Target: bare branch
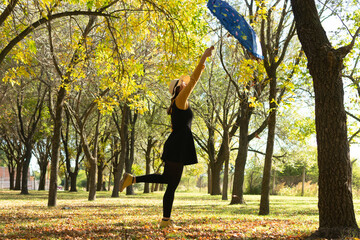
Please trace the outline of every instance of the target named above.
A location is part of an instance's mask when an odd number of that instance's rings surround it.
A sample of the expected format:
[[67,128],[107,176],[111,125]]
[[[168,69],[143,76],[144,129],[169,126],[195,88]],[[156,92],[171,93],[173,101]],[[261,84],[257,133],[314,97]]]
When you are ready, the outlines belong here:
[[349,144],[360,132],[360,128],[358,131],[351,136],[348,140]]
[[357,117],[351,113],[347,111],[345,111],[347,115],[348,115],[355,119],[355,120],[360,122],[360,118]]

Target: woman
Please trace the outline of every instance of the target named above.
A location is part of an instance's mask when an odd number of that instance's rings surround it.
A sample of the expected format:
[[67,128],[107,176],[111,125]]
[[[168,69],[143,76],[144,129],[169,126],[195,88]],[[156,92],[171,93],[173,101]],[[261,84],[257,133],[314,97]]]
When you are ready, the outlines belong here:
[[211,56],[214,48],[213,46],[205,50],[205,51],[191,76],[182,76],[180,79],[172,80],[169,86],[169,91],[172,96],[171,100],[171,104],[167,111],[170,116],[171,114],[172,132],[164,145],[163,153],[161,158],[165,163],[163,174],[154,174],[139,176],[135,177],[128,173],[124,173],[122,180],[120,182],[120,190],[121,192],[127,187],[134,183],[142,182],[151,183],[165,183],[167,186],[163,199],[163,218],[160,224],[160,227],[169,227],[173,226],[171,219],[170,221],[172,207],[174,199],[174,195],[182,175],[184,165],[188,165],[198,163],[197,159],[191,127],[193,117],[193,113],[188,103],[188,99],[202,73],[206,59]]

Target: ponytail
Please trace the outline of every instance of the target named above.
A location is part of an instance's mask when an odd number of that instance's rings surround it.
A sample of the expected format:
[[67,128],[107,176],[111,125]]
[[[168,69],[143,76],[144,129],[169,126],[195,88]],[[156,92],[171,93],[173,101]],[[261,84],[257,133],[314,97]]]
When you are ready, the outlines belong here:
[[171,103],[167,110],[167,114],[170,115],[172,114],[172,108],[174,103],[175,105],[175,100],[180,91],[180,86],[179,86],[175,88],[175,94],[171,99]]

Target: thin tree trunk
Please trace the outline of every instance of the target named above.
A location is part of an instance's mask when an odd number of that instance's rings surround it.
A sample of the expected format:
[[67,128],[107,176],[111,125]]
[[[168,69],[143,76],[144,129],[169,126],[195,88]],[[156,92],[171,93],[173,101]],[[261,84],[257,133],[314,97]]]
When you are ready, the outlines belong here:
[[271,171],[272,161],[274,142],[275,138],[276,116],[276,111],[274,108],[269,120],[268,132],[267,143],[265,159],[263,174],[262,182],[261,195],[260,206],[259,215],[268,215],[270,211],[269,207],[270,203],[269,204],[270,187]]
[[63,108],[64,100],[66,95],[66,91],[65,87],[60,87],[57,94],[57,99],[55,107],[55,115],[53,133],[52,141],[51,160],[51,167],[49,188],[48,207],[56,206],[57,200],[57,183],[58,171],[60,152],[61,136],[62,122]]
[[270,85],[269,104],[271,113],[268,122],[268,132],[266,150],[265,160],[264,165],[262,182],[261,195],[259,215],[268,215],[270,211],[269,207],[270,203],[269,202],[270,188],[271,170],[273,153],[275,137],[276,120],[277,104],[276,99],[277,101],[277,95],[276,91],[277,85],[276,68],[269,68],[268,71],[268,75],[270,78]]
[[30,143],[26,143],[25,145],[26,149],[25,156],[25,160],[23,164],[22,175],[22,179],[21,194],[29,194],[28,189],[28,181],[29,167],[32,155],[32,144]]
[[84,132],[84,126],[81,127],[81,140],[83,147],[84,153],[86,157],[90,164],[89,175],[89,193],[88,200],[91,201],[96,200],[96,184],[97,164],[97,147],[99,135],[100,119],[100,114],[98,111],[98,115],[97,119],[95,132],[94,137],[94,144],[92,153],[91,151]]
[[249,142],[248,137],[248,133],[249,117],[247,113],[247,108],[243,106],[241,109],[240,130],[239,139],[239,143],[238,154],[235,163],[235,168],[233,185],[232,198],[230,204],[242,204],[245,202],[243,198],[243,191],[245,172],[245,167],[247,159],[248,147]]
[[223,187],[222,196],[222,200],[228,200],[228,189],[229,167],[230,149],[230,145],[229,147],[230,142],[229,135],[229,131],[227,127],[222,127],[224,128],[223,135],[223,149],[221,148],[220,150],[224,151],[223,152],[221,156],[218,156],[224,159],[224,164],[225,164],[224,168]]

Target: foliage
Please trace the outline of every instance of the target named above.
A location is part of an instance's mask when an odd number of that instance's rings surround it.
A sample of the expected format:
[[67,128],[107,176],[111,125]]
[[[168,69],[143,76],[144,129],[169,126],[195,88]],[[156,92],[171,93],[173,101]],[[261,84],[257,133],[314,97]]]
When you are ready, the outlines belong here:
[[[316,229],[318,222],[316,198],[306,197],[289,197],[277,196],[271,197],[272,214],[268,216],[257,216],[258,206],[260,200],[259,196],[245,196],[247,204],[242,206],[230,205],[225,201],[220,201],[220,196],[210,196],[200,193],[178,193],[175,200],[173,218],[175,222],[182,229],[159,229],[158,224],[161,218],[162,193],[142,194],[131,196],[120,195],[120,198],[109,198],[105,192],[97,193],[97,202],[88,202],[85,192],[74,193],[58,192],[58,206],[53,208],[46,208],[46,192],[32,192],[27,196],[19,195],[14,192],[2,191],[0,195],[0,238],[10,238],[72,239],[86,238],[95,239],[215,239],[303,239]],[[354,202],[359,206],[359,201]]]
[[[300,182],[294,186],[287,186],[284,182],[282,183],[277,185],[275,189],[276,193],[280,195],[281,196],[301,196],[302,192],[302,182]],[[318,192],[318,185],[315,183],[313,183],[310,181],[304,183],[304,196],[307,196],[316,197]]]

